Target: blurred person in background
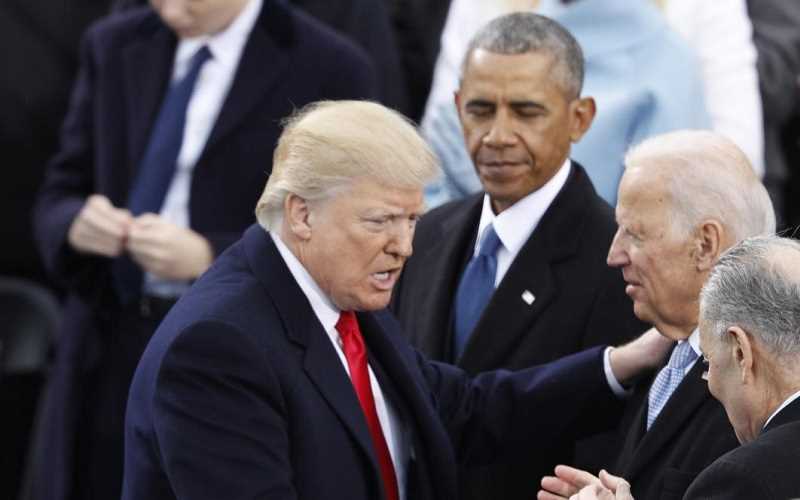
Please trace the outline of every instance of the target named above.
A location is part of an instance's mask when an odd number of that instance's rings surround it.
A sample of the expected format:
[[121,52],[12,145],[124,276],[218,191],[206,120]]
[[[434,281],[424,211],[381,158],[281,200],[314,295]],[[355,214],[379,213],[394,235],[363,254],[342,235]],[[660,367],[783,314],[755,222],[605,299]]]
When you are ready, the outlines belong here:
[[62,130],[60,149],[48,166],[34,215],[37,243],[50,273],[68,290],[61,333],[43,415],[42,460],[36,466],[34,498],[52,500],[117,498],[121,492],[124,413],[129,383],[138,360],[151,334],[176,299],[253,220],[252,206],[271,170],[270,158],[280,130],[280,121],[298,106],[322,98],[376,98],[375,75],[366,55],[351,43],[307,15],[275,0],[152,0],[152,5],[130,9],[99,22],[88,31],[81,48],[81,68]]
[[[78,48],[80,36],[88,25],[108,11],[110,0],[76,0],[68,2],[51,2],[47,0],[5,0],[0,3],[0,60],[4,61],[0,77],[0,152],[7,163],[6,176],[0,188],[0,213],[4,214],[0,228],[0,241],[4,242],[0,256],[0,279],[25,280],[20,285],[46,295],[59,292],[53,281],[49,278],[35,246],[30,214],[43,177],[45,164],[58,147],[58,130],[67,108],[69,93],[78,65]],[[3,444],[3,452],[0,456],[0,498],[16,499],[21,482],[37,405],[46,372],[45,367],[10,373],[4,370],[12,346],[0,344],[0,409],[0,440]],[[14,318],[2,317],[8,335],[13,326],[5,322]]]
[[777,0],[748,0],[747,4],[754,31],[753,39],[757,50],[759,79],[764,113],[765,167],[764,182],[773,200],[779,219],[778,229],[788,227],[791,235],[800,223],[800,158],[798,154],[800,143],[800,3]]

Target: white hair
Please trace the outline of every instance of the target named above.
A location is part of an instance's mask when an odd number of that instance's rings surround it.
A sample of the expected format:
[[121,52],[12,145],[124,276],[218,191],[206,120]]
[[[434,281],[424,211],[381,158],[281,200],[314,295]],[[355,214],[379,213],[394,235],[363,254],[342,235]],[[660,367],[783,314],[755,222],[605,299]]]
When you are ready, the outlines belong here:
[[724,335],[729,327],[737,325],[757,338],[777,357],[800,354],[800,243],[794,240],[773,235],[749,238],[734,246],[722,255],[710,274],[700,296],[701,316],[717,337]]
[[694,230],[701,221],[711,218],[718,221],[728,230],[735,241],[739,241],[747,237],[774,233],[776,224],[774,210],[767,191],[754,172],[744,153],[730,140],[714,132],[697,130],[682,130],[653,137],[630,149],[625,158],[626,169],[639,168],[657,169],[667,179],[667,186],[672,202],[670,213],[672,229],[687,234]]

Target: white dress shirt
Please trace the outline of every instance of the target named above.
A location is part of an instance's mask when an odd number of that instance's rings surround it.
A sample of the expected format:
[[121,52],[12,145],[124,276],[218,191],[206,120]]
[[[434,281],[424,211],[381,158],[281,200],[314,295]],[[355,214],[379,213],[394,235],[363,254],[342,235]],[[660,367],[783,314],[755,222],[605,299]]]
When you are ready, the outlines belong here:
[[488,225],[492,224],[501,244],[496,252],[497,266],[495,281],[495,288],[499,285],[518,253],[534,231],[542,217],[566,183],[571,169],[571,163],[568,158],[554,176],[540,188],[520,200],[499,214],[495,215],[488,193],[484,197],[483,206],[478,228],[478,237],[475,244],[474,255],[478,254],[484,233]]
[[[187,74],[192,56],[204,45],[208,45],[212,56],[201,68],[187,110],[182,143],[177,159],[175,173],[167,192],[159,215],[165,220],[181,227],[189,227],[189,201],[193,170],[200,156],[230,89],[245,45],[261,11],[263,0],[249,0],[246,6],[227,28],[215,34],[181,39],[175,51],[171,82],[175,83]],[[188,283],[162,280],[148,273],[145,277],[145,291],[149,294],[176,298],[188,287]]]
[[[307,298],[315,314],[322,325],[338,356],[346,373],[350,376],[349,368],[340,337],[335,327],[341,312],[320,288],[293,253],[289,249],[277,234],[269,233],[295,280]],[[406,465],[408,460],[410,449],[406,442],[403,429],[396,410],[392,406],[385,398],[378,381],[371,367],[367,366],[378,418],[389,449],[398,483],[399,499],[406,500]]]

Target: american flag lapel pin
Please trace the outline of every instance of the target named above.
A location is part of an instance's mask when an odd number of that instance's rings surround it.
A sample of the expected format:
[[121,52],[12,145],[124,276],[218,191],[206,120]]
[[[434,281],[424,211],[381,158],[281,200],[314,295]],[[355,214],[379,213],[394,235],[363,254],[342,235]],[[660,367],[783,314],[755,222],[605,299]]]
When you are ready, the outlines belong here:
[[533,293],[529,290],[525,290],[522,294],[521,297],[524,302],[528,305],[531,305],[535,301],[535,297]]

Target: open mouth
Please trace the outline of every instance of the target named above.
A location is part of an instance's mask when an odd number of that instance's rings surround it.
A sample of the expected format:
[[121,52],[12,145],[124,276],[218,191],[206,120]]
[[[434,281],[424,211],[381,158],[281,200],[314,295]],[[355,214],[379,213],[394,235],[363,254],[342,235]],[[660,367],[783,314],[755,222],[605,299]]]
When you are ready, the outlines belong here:
[[373,273],[371,276],[373,282],[378,289],[383,290],[391,290],[393,287],[400,273],[401,267],[380,272]]

